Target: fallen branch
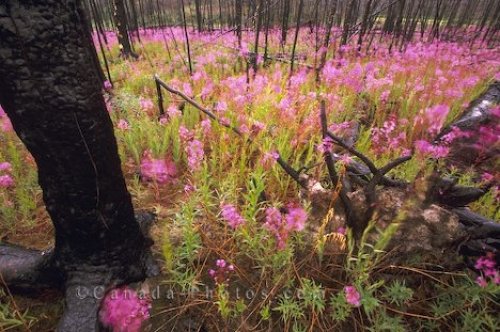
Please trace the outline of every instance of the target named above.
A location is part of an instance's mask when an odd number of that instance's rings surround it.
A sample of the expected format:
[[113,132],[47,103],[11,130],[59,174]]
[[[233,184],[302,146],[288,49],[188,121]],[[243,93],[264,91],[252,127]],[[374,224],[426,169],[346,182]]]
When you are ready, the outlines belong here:
[[[155,81],[162,87],[166,89],[167,91],[180,97],[197,109],[208,116],[212,120],[229,129],[230,129],[240,137],[244,137],[240,129],[225,122],[218,118],[212,111],[205,107],[200,104],[190,97],[186,95],[180,91],[173,88],[159,78],[156,73],[154,76]],[[282,158],[280,153],[278,151],[278,157],[276,161],[282,167],[284,171],[292,177],[302,188],[307,189],[307,185],[305,180],[301,178],[299,172],[298,172]],[[249,137],[245,137],[247,142],[251,143],[252,141]]]
[[[345,211],[346,218],[346,222],[347,226],[352,228],[356,228],[356,224],[357,218],[351,201],[347,194],[346,188],[350,186],[346,178],[340,179],[341,185],[339,191],[339,195]],[[337,186],[339,182],[339,177],[335,169],[334,161],[331,152],[325,149],[324,154],[324,158],[330,177],[333,187]],[[327,136],[328,130],[327,122],[325,101],[322,99],[320,109],[320,119],[322,130],[322,136],[324,140]]]

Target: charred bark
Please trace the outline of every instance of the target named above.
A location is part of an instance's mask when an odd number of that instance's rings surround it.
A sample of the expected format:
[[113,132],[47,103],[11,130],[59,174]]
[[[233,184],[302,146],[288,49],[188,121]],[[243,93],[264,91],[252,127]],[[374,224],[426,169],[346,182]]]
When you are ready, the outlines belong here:
[[113,0],[114,10],[114,18],[118,31],[117,35],[121,50],[121,54],[126,58],[132,57],[133,58],[138,58],[138,55],[133,51],[131,42],[129,37],[128,30],[128,23],[125,6],[123,0]]
[[[121,284],[143,280],[147,275],[151,260],[149,247],[151,243],[144,235],[135,217],[130,195],[127,190],[122,172],[112,125],[102,94],[100,77],[94,69],[95,52],[90,37],[86,32],[87,24],[78,0],[55,0],[22,2],[7,0],[0,3],[0,103],[9,117],[17,134],[35,159],[44,201],[55,228],[55,248],[49,256],[39,253],[5,249],[0,260],[0,272],[7,275],[6,282],[30,281],[43,279],[52,273],[64,282],[66,308],[59,326],[59,331],[98,331],[98,314],[99,300],[91,296],[81,298],[78,289],[100,287],[104,290]],[[19,262],[11,266],[5,263],[5,255],[17,255]]]

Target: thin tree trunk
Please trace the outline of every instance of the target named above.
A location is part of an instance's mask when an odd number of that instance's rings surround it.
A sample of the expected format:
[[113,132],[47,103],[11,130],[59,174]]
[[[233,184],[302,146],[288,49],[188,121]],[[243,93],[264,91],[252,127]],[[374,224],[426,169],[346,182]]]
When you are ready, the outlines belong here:
[[234,0],[236,4],[235,3],[235,8],[236,14],[235,12],[236,28],[238,40],[238,47],[241,48],[242,32],[242,1],[240,0]]
[[254,48],[254,57],[252,60],[254,75],[256,75],[257,71],[258,54],[259,40],[262,18],[262,12],[263,0],[259,0],[259,2],[256,11],[257,18],[256,19],[255,43]]
[[296,48],[300,27],[301,17],[303,9],[303,1],[305,0],[299,0],[296,29],[295,32],[294,41],[292,49],[291,60],[290,72],[290,76],[292,76],[294,68],[294,64]]
[[194,2],[195,4],[196,20],[198,32],[201,32],[203,29],[203,22],[201,8],[201,1],[199,0],[195,0]]
[[342,36],[341,41],[341,45],[343,45],[347,44],[350,33],[350,29],[355,20],[354,13],[355,9],[357,6],[357,0],[351,0],[348,7],[344,17],[344,23]]
[[186,46],[188,58],[189,70],[191,76],[192,74],[192,65],[190,48],[189,37],[187,29],[186,15],[185,12],[184,4],[184,0],[181,0],[181,7],[183,24],[186,42]]
[[290,0],[284,0],[283,10],[282,17],[282,22],[281,27],[282,25],[281,38],[281,48],[283,49],[286,44],[288,28],[288,24],[290,12]]
[[132,47],[128,33],[128,29],[127,18],[125,7],[123,0],[113,0],[114,10],[114,18],[118,31],[118,41],[120,45],[121,50],[121,54],[126,58],[131,57],[138,58],[138,55],[133,52]]

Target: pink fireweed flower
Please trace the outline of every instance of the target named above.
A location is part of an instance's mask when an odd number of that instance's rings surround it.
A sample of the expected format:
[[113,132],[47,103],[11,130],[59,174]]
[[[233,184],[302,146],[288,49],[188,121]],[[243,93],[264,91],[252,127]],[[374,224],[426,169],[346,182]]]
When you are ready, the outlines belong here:
[[103,84],[104,89],[106,90],[110,90],[112,89],[112,85],[109,80],[105,80]]
[[318,152],[322,153],[323,154],[328,152],[332,152],[333,147],[334,143],[332,139],[329,137],[327,137],[322,140],[322,141],[317,147]]
[[476,282],[480,287],[485,288],[488,284],[488,282],[481,276],[480,276],[476,278]]
[[222,217],[228,224],[231,228],[235,229],[244,224],[245,220],[240,214],[234,205],[229,204],[225,204],[221,206],[221,213]]
[[168,124],[169,120],[169,118],[167,116],[163,115],[161,116],[160,116],[159,120],[159,124],[163,126],[164,125]]
[[177,174],[177,169],[175,164],[173,161],[166,159],[155,159],[151,157],[151,153],[148,151],[144,153],[143,158],[141,162],[140,169],[141,175],[143,180],[148,181],[155,181],[158,183],[174,182]]
[[253,121],[252,125],[250,131],[251,129],[252,134],[255,135],[259,134],[261,131],[265,129],[265,124],[264,124],[261,122],[257,121]]
[[343,235],[346,235],[347,232],[345,227],[339,227],[336,232]]
[[189,193],[195,191],[196,191],[196,187],[190,184],[186,184],[184,187],[184,191],[185,193]]
[[10,175],[6,174],[0,176],[0,188],[6,188],[11,187],[14,185],[14,181]]
[[478,271],[481,275],[476,279],[476,283],[481,287],[486,287],[489,281],[490,281],[497,285],[500,284],[500,272],[497,267],[496,261],[495,261],[493,253],[489,252],[485,256],[478,258],[474,266]]
[[442,158],[447,156],[449,152],[449,148],[444,146],[436,145],[434,145],[424,140],[418,140],[414,143],[417,151],[423,155],[428,155],[436,159]]
[[347,303],[355,307],[359,307],[361,304],[361,296],[360,294],[354,286],[345,286],[344,289],[345,296]]
[[491,255],[487,255],[487,256],[480,257],[476,262],[474,266],[475,266],[475,268],[479,270],[492,269],[496,266],[496,263]]
[[210,134],[211,130],[211,123],[210,119],[204,119],[200,124],[203,130],[204,135],[206,136]]
[[349,156],[345,154],[342,154],[339,159],[340,163],[341,162],[345,165],[347,165],[351,163],[353,159]]
[[462,138],[466,138],[471,136],[471,133],[463,131],[459,128],[454,126],[450,131],[450,132],[442,136],[441,140],[447,144],[450,144],[457,139]]
[[178,109],[176,105],[171,105],[167,108],[166,112],[169,118],[172,119],[177,117],[183,114],[182,113],[179,109]]
[[287,213],[285,217],[287,228],[288,230],[295,231],[301,231],[305,228],[305,223],[308,217],[306,211],[299,207],[289,207]]
[[406,133],[403,131],[397,131],[398,124],[400,126],[404,126],[408,123],[406,119],[401,119],[397,120],[392,115],[388,120],[384,122],[382,128],[372,128],[372,145],[374,152],[378,155],[385,153],[392,153],[403,148],[405,144],[406,140]]
[[199,169],[201,166],[204,159],[204,155],[203,144],[198,140],[194,139],[194,140],[189,141],[185,149],[187,156],[188,161],[188,165],[191,171],[195,171]]
[[304,229],[307,218],[307,214],[302,208],[296,207],[290,207],[286,208],[287,212],[283,215],[276,207],[268,207],[265,212],[266,217],[264,227],[274,235],[276,241],[277,249],[285,249],[288,238],[292,232],[301,231]]
[[279,158],[279,155],[277,151],[270,151],[264,153],[262,158],[261,163],[264,167],[266,169],[268,169],[272,167],[276,162]]
[[491,174],[487,172],[484,172],[481,177],[481,181],[486,183],[492,181],[494,178],[495,177]]
[[188,83],[183,83],[183,90],[184,94],[185,94],[190,97],[194,96],[193,95],[193,91],[190,84]]
[[194,135],[190,130],[185,127],[181,125],[179,128],[179,135],[181,140],[184,141],[188,141],[192,139]]
[[214,89],[214,84],[211,82],[209,82],[204,85],[200,94],[201,98],[204,99],[210,96],[212,93]]
[[139,298],[137,292],[127,287],[122,287],[110,291],[103,300],[101,309],[99,315],[101,321],[105,326],[110,328],[114,332],[139,332],[141,328],[142,323],[150,318],[151,300],[148,298]]
[[225,268],[227,264],[226,265],[226,261],[222,259],[218,259],[216,262],[216,266],[220,268]]
[[4,162],[0,163],[0,171],[7,171],[7,172],[11,171],[11,164],[8,162]]
[[150,100],[152,99],[146,98],[140,98],[139,102],[141,110],[150,110],[154,108],[154,103]]
[[215,269],[209,269],[208,272],[209,276],[214,279],[215,283],[218,284],[223,284],[229,281],[230,275],[234,270],[234,266],[232,264],[228,264],[224,259],[216,259]]
[[246,124],[242,124],[239,128],[240,132],[244,135],[248,135],[250,132],[250,130]]
[[420,121],[425,122],[428,126],[427,131],[434,135],[438,133],[442,127],[450,109],[447,105],[437,105],[426,109],[420,112]]
[[220,120],[220,124],[224,126],[230,126],[231,123],[229,119],[225,117],[221,117]]
[[215,111],[219,112],[223,112],[227,111],[228,107],[226,102],[222,101],[219,101],[214,108]]
[[12,125],[10,121],[2,107],[0,105],[0,130],[7,133],[8,132],[12,131]]
[[128,130],[130,129],[129,124],[125,119],[121,119],[118,121],[117,128],[118,128],[122,130]]

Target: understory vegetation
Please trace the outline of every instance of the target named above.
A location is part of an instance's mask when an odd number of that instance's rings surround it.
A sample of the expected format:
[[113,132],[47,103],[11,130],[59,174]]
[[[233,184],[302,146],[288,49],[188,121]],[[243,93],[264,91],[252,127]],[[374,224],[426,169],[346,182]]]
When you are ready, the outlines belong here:
[[[500,276],[492,253],[467,263],[456,251],[444,257],[441,253],[415,253],[399,260],[398,229],[420,211],[428,188],[427,179],[437,172],[465,186],[490,186],[489,191],[470,206],[471,210],[489,219],[499,220],[498,160],[466,165],[447,162],[453,140],[468,134],[452,130],[445,140],[435,143],[436,136],[459,117],[469,104],[496,80],[500,80],[500,49],[442,41],[415,40],[400,50],[389,50],[390,36],[377,36],[368,49],[359,51],[354,43],[318,49],[314,34],[304,27],[297,36],[295,65],[277,59],[281,51],[279,30],[269,31],[269,59],[253,52],[254,32],[244,31],[240,48],[233,33],[190,32],[192,76],[183,50],[184,30],[179,28],[141,30],[141,41],[135,44],[139,59],[122,59],[114,33],[106,33],[109,44],[105,49],[111,79],[102,86],[113,123],[124,170],[136,210],[152,211],[158,216],[153,228],[154,248],[162,263],[162,276],[146,283],[152,300],[151,330],[168,331],[182,323],[210,331],[491,331],[500,330],[499,314]],[[2,239],[38,248],[51,246],[53,230],[38,188],[35,164],[16,136],[6,115],[0,112],[0,231]],[[324,158],[325,151],[336,155],[335,172],[343,178],[349,164],[360,160],[322,135],[320,116],[323,102],[329,132],[341,137],[380,168],[400,156],[412,158],[391,170],[387,177],[407,181],[408,189],[377,188],[380,200],[364,232],[357,238],[346,224],[345,212],[340,202],[341,184],[332,185]],[[0,330],[52,328],[44,322],[49,315],[2,291],[0,309]],[[161,88],[164,114],[160,113],[154,75],[217,116],[217,122],[184,99]],[[498,146],[498,125],[481,129],[475,146],[480,160],[492,146]],[[323,194],[313,195],[279,165],[280,158],[309,181]],[[500,109],[495,105],[493,116],[500,117]],[[320,66],[324,52],[327,60]],[[356,202],[355,189],[350,197]],[[59,312],[57,305],[49,311]]]

